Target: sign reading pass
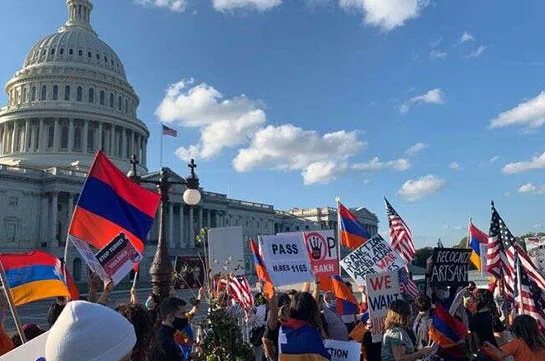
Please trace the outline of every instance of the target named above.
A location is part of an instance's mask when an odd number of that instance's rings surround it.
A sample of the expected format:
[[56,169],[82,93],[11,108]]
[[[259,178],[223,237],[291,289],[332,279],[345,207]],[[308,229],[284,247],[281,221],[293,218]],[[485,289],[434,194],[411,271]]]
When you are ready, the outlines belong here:
[[431,286],[454,286],[465,285],[468,281],[469,261],[471,253],[471,250],[467,249],[443,248],[434,248],[432,257],[433,265],[432,267]]
[[331,361],[360,361],[361,344],[356,342],[349,342],[333,340],[329,339],[324,339],[324,345],[326,349],[327,349],[331,356]]
[[402,298],[400,291],[398,271],[373,274],[368,274],[366,277],[368,298],[369,318],[372,323],[372,338],[373,342],[380,342],[382,339],[382,334],[384,330],[384,321],[390,304],[394,301]]
[[341,261],[341,265],[358,285],[365,285],[365,275],[372,273],[376,273],[390,271],[396,271],[405,266],[405,263],[396,251],[392,249],[388,243],[379,235],[375,235],[356,250],[348,255]]
[[288,235],[266,236],[259,236],[259,240],[267,270],[271,278],[272,282],[276,287],[310,281],[314,280],[308,255],[302,238],[300,234]]

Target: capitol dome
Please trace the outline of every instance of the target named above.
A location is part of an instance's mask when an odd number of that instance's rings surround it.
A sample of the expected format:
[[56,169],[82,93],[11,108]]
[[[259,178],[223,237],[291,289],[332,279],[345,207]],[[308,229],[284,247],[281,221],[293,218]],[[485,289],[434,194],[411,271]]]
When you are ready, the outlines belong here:
[[97,150],[102,149],[123,170],[129,169],[131,155],[135,153],[140,161],[141,170],[146,171],[148,130],[144,123],[137,118],[138,96],[127,80],[123,64],[115,52],[104,42],[98,38],[91,25],[91,14],[93,7],[89,0],[67,0],[68,20],[58,31],[39,40],[31,49],[25,59],[23,66],[7,83],[8,105],[0,110],[0,164],[45,168],[56,167],[89,167]]

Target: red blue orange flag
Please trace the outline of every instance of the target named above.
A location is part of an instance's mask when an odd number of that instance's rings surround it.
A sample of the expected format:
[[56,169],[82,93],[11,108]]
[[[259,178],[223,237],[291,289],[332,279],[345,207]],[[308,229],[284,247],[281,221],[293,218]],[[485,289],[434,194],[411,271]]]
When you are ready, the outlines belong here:
[[324,345],[322,338],[318,330],[307,322],[291,318],[281,325],[279,338],[281,341],[279,344],[279,361],[327,361],[332,358]]
[[256,272],[259,280],[263,283],[265,296],[268,298],[272,295],[273,291],[273,285],[262,258],[258,248],[254,240],[250,238],[250,249],[253,255]]
[[16,306],[22,305],[39,300],[54,297],[69,297],[72,299],[78,299],[80,294],[67,271],[67,279],[68,287],[63,280],[63,268],[60,260],[51,254],[41,251],[35,251],[33,252],[18,254],[0,254],[0,258],[13,299]]
[[152,225],[160,200],[160,195],[144,188],[135,183],[125,175],[105,156],[103,152],[99,150],[91,168],[75,209],[69,231],[69,235],[84,241],[100,250],[107,245],[115,238],[122,233],[126,236],[135,248],[142,254],[146,237]]
[[432,323],[429,328],[429,338],[443,348],[451,347],[464,340],[468,333],[468,330],[464,323],[456,318],[447,311],[443,306],[436,304]]
[[340,244],[352,249],[357,249],[370,238],[370,234],[351,212],[343,205],[339,201],[338,206],[338,221]]
[[332,290],[336,298],[336,311],[344,320],[343,316],[350,316],[355,315],[359,313],[359,305],[353,293],[339,275],[331,276],[332,284]]
[[483,266],[481,251],[482,250],[481,245],[488,245],[488,235],[479,229],[470,221],[469,226],[469,234],[468,238],[467,247],[472,250],[470,257],[470,261],[475,265],[480,272]]

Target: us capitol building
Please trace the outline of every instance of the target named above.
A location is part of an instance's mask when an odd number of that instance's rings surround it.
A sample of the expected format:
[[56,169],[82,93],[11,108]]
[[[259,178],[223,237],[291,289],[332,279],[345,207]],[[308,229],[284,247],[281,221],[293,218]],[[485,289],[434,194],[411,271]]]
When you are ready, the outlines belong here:
[[[139,171],[149,178],[158,178],[158,172],[147,172],[147,143],[150,134],[147,125],[137,117],[139,98],[127,79],[123,64],[114,51],[96,35],[91,25],[91,14],[93,7],[89,0],[67,0],[68,20],[56,33],[43,37],[30,50],[21,68],[6,84],[8,105],[0,109],[0,252],[21,252],[37,249],[45,250],[62,258],[70,219],[89,168],[97,150],[101,149],[123,171],[128,172],[130,155],[135,154],[140,161]],[[231,199],[224,194],[202,191],[202,201],[198,207],[190,207],[184,204],[182,196],[184,189],[173,186],[167,216],[167,234],[171,255],[196,255],[195,236],[202,227],[242,226],[244,239],[262,234],[319,229],[337,229],[336,208],[295,209],[285,212],[278,211],[271,205]],[[81,282],[86,280],[85,266],[72,246],[67,265],[75,280]],[[158,220],[149,234],[141,270],[147,272],[152,261],[157,241]],[[372,234],[377,232],[378,218],[364,207],[353,211]],[[244,242],[247,270],[253,270],[252,260],[248,250],[248,242]]]

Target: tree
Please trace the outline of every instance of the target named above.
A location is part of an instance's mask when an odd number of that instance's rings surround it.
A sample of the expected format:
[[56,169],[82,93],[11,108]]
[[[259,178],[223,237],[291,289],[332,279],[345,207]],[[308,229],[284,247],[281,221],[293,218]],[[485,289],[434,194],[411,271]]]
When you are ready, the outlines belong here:
[[466,236],[462,238],[457,245],[454,246],[454,248],[467,248],[467,236]]
[[413,261],[413,265],[424,268],[426,268],[426,262],[427,258],[431,257],[433,252],[433,248],[429,247],[425,247],[417,250],[416,251]]

